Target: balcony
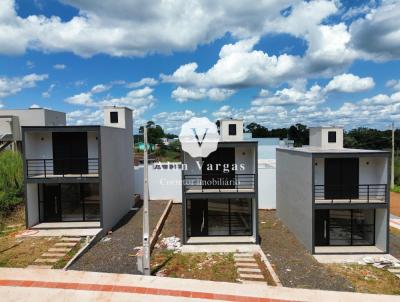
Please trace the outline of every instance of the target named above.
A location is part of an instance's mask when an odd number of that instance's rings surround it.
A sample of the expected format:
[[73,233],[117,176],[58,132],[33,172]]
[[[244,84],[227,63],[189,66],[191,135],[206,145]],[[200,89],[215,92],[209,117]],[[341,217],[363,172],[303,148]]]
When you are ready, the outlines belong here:
[[255,174],[205,174],[201,175],[183,175],[183,185],[185,193],[233,193],[237,192],[244,193],[251,193],[255,192]]
[[336,186],[314,185],[314,200],[315,204],[367,204],[380,203],[378,204],[386,203],[387,185],[385,184],[360,184],[353,186]]
[[28,179],[39,179],[62,178],[75,178],[80,177],[91,178],[91,177],[95,178],[99,176],[99,163],[98,158],[66,158],[62,159],[26,159],[26,171]]

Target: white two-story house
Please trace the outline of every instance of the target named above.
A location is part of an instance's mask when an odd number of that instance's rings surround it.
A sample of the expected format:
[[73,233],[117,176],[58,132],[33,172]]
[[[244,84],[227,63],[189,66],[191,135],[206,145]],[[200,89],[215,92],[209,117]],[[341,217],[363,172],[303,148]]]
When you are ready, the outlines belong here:
[[389,185],[390,181],[389,156],[388,152],[376,150],[364,150],[343,148],[343,128],[335,127],[318,127],[310,129],[310,146],[298,148],[277,148],[277,212],[279,217],[299,239],[309,251],[315,254],[358,253],[387,253],[389,248]]
[[46,228],[51,226],[56,227],[58,222],[63,227],[99,227],[106,231],[112,228],[119,220],[132,207],[133,199],[133,161],[132,112],[129,108],[115,107],[105,107],[104,112],[104,126],[36,126],[22,127],[23,148],[25,180],[26,222],[27,227]]

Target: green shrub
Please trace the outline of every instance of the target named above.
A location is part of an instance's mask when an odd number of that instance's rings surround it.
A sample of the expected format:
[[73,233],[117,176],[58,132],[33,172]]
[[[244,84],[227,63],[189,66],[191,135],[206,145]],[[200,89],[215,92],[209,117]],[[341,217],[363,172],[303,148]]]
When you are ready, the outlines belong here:
[[0,212],[7,212],[11,210],[18,204],[22,201],[23,189],[23,166],[21,154],[17,152],[9,151],[5,151],[0,154]]

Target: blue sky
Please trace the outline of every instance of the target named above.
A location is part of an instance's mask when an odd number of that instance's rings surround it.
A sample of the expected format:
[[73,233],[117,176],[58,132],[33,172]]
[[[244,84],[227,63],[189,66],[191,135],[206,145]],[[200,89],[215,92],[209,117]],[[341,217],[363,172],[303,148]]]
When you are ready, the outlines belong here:
[[146,0],[131,1],[37,0],[1,0],[0,5],[0,107],[5,109],[37,107],[44,107],[67,112],[69,124],[102,124],[102,105],[121,105],[133,108],[136,128],[146,120],[154,120],[171,132],[179,132],[180,125],[193,116],[206,116],[213,120],[221,118],[244,118],[246,123],[255,121],[269,128],[284,127],[299,122],[309,125],[332,124],[343,125],[347,128],[367,126],[384,129],[400,118],[400,1],[317,1],[283,0],[256,1],[251,5],[244,1],[156,1],[150,6]]

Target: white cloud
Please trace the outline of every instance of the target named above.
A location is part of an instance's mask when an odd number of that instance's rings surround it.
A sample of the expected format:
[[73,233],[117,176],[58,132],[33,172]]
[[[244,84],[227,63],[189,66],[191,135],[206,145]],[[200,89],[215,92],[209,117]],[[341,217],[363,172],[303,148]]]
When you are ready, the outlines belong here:
[[351,74],[342,74],[337,76],[336,76],[329,82],[325,88],[326,93],[327,92],[335,91],[340,92],[351,93],[365,91],[371,89],[376,85],[372,77],[361,78],[358,76]]
[[47,90],[48,91],[44,91],[42,94],[42,97],[45,98],[50,98],[51,96],[51,94],[53,90],[56,85],[55,84],[51,84]]
[[397,91],[400,91],[400,80],[397,80],[393,79],[386,82],[386,87],[389,87]]
[[[22,77],[15,77],[11,78],[5,77],[0,77],[0,99],[17,93],[24,89],[28,88],[32,88],[36,86],[37,82],[39,82],[47,79],[49,75],[45,74],[38,75],[33,73],[34,74],[29,74]],[[0,16],[1,18],[1,13]]]
[[91,90],[91,93],[96,94],[104,92],[110,89],[111,87],[111,85],[98,84],[98,85],[93,86]]
[[235,93],[235,90],[229,89],[213,88],[209,89],[203,88],[184,88],[179,86],[173,91],[171,95],[173,99],[175,99],[179,102],[185,102],[189,100],[199,100],[207,98],[214,101],[221,101],[226,99]]
[[64,64],[57,64],[53,65],[53,68],[57,70],[63,70],[67,68],[68,67]]
[[37,109],[41,108],[41,106],[37,104],[33,104],[28,108],[33,109]]
[[166,132],[177,133],[179,133],[181,127],[184,122],[188,121],[188,120],[196,115],[193,111],[189,110],[184,110],[186,111],[163,112],[161,112],[157,114],[152,116],[152,120],[157,124],[161,125]]
[[[93,98],[95,96],[91,91],[87,92],[83,92],[67,98],[64,101],[70,104],[84,106],[88,107],[101,108],[105,106],[124,106],[133,109],[133,116],[134,118],[138,117],[145,112],[154,106],[156,100],[154,96],[152,95],[153,89],[149,87],[145,87],[143,88],[129,91],[125,96],[114,98],[110,97],[98,99]],[[85,112],[81,110],[77,112]]]
[[66,98],[65,101],[66,102],[70,104],[77,105],[92,106],[96,106],[96,102],[92,99],[92,93],[90,92],[85,92],[87,93],[82,93]]
[[153,86],[158,84],[158,82],[156,79],[147,77],[146,78],[142,78],[142,79],[136,82],[132,82],[127,84],[126,87],[129,88],[138,88],[144,86]]
[[364,57],[368,59],[382,60],[399,59],[400,57],[400,1],[383,1],[381,6],[373,10],[363,18],[353,22],[350,27],[350,32],[352,37],[351,42],[353,47],[364,54]]
[[35,68],[35,63],[32,61],[28,60],[27,62],[26,60],[26,65],[28,69],[32,69]]
[[195,49],[198,45],[211,42],[229,33],[238,37],[247,37],[264,31],[265,19],[279,16],[282,9],[300,0],[287,0],[257,1],[250,5],[242,1],[206,1],[198,0],[154,1],[150,6],[145,0],[129,1],[116,1],[107,0],[99,2],[76,0],[65,0],[64,2],[78,9],[80,13],[67,21],[63,21],[59,16],[47,17],[40,15],[32,15],[25,18],[16,15],[14,0],[2,0],[0,4],[0,52],[5,53],[22,53],[28,48],[46,51],[70,51],[81,56],[88,57],[101,52],[115,56],[140,56],[150,53],[169,53],[174,51]]
[[102,124],[103,118],[103,110],[98,110],[92,111],[89,109],[86,109],[82,110],[77,110],[67,113],[67,122],[68,124],[77,125],[84,125],[84,124],[88,125],[92,124],[94,125],[98,125]]

